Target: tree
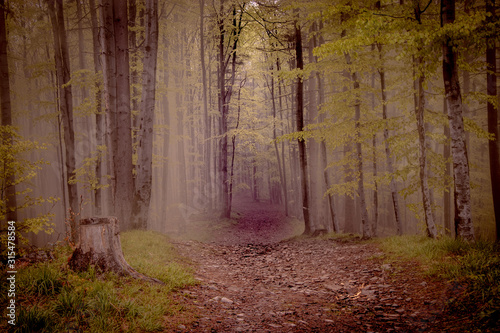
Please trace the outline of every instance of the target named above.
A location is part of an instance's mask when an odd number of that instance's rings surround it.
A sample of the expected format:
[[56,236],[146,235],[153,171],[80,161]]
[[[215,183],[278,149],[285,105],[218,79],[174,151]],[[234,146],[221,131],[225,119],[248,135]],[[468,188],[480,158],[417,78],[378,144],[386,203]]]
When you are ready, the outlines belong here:
[[[229,194],[228,167],[228,138],[227,134],[228,128],[229,103],[231,99],[236,75],[236,69],[237,53],[239,38],[243,28],[243,7],[238,9],[234,3],[230,9],[232,15],[226,16],[227,10],[224,5],[224,0],[221,0],[217,23],[219,30],[218,57],[218,107],[220,115],[219,133],[220,139],[220,153],[218,162],[219,168],[219,181],[221,188],[221,217],[226,218],[230,218]],[[226,80],[226,75],[229,70],[229,80]],[[229,17],[230,23],[227,23]]]
[[134,221],[132,227],[135,228],[146,229],[147,227],[149,208],[151,198],[153,145],[153,131],[155,107],[156,77],[158,42],[158,0],[146,0],[145,22],[146,24],[143,72],[142,82],[143,86],[141,101],[141,111],[139,125],[138,152],[138,160],[136,170],[135,197]]
[[101,20],[103,27],[103,32],[101,36],[103,50],[102,57],[105,108],[106,112],[106,140],[108,148],[109,164],[108,169],[112,177],[112,186],[111,201],[109,205],[110,213],[116,215],[123,225],[124,229],[130,228],[134,187],[132,157],[132,144],[129,72],[128,39],[127,10],[126,3],[116,0],[101,0]]
[[[0,138],[2,146],[13,146],[12,125],[12,116],[10,90],[10,80],[7,49],[8,42],[7,37],[5,1],[0,0],[0,78],[1,126],[5,127],[6,129]],[[2,183],[1,193],[2,193],[1,199],[6,211],[5,217],[6,221],[17,221],[17,204],[15,180],[15,175],[10,172],[5,175],[5,179]],[[13,154],[6,154],[4,162],[3,160],[4,165],[8,165],[12,164]]]
[[[428,147],[426,133],[426,126],[424,118],[426,104],[425,91],[424,89],[425,75],[423,68],[425,68],[424,57],[421,55],[423,46],[421,40],[417,50],[418,53],[414,58],[415,84],[415,90],[414,94],[415,104],[415,112],[419,142],[419,160],[420,182],[426,227],[427,235],[432,238],[437,238],[437,229],[435,225],[432,209],[431,191],[429,187],[429,170],[427,153],[426,151]],[[423,9],[420,8],[420,0],[414,2],[415,19],[418,23],[419,28],[422,24],[422,14],[427,10],[428,5]]]
[[[393,175],[394,174],[394,170],[389,143],[389,133],[388,126],[389,125],[385,124],[383,131],[384,142],[385,146],[386,164],[387,171],[390,175],[390,188],[394,211],[396,223],[396,232],[398,235],[402,235],[402,227],[401,216],[398,197],[397,188],[395,178]],[[378,69],[380,81],[380,85],[382,106],[382,119],[386,122],[387,120],[387,96],[385,76],[385,69],[382,63]],[[382,50],[383,48],[381,44],[377,42],[377,46],[379,54],[379,58],[382,62]]]
[[[470,187],[470,180],[467,153],[465,142],[465,135],[463,119],[463,111],[457,63],[457,54],[454,48],[454,41],[450,35],[446,35],[442,45],[443,59],[443,76],[448,112],[448,117],[450,126],[451,150],[453,161],[454,189],[455,215],[455,235],[466,240],[474,241],[474,230],[472,222],[471,210]],[[443,29],[455,22],[455,0],[441,0],[441,19]]]
[[[498,120],[498,109],[492,101],[497,98],[496,49],[496,41],[494,36],[486,38],[486,52],[487,74],[487,90],[488,100],[487,104],[488,122],[488,132],[493,134],[494,138],[488,142],[489,154],[490,172],[496,228],[496,240],[500,241],[500,134]],[[486,0],[487,24],[493,28],[496,23],[495,0]]]
[[68,194],[68,199],[71,211],[69,215],[71,231],[71,239],[74,243],[78,238],[78,222],[75,214],[79,213],[79,201],[76,183],[71,181],[74,175],[76,166],[75,151],[75,139],[74,135],[72,90],[70,82],[71,78],[70,73],[70,65],[63,10],[63,0],[47,0],[49,14],[52,25],[53,36],[54,40],[54,53],[56,68],[59,103],[58,103],[62,118],[64,135],[66,178]]
[[[296,87],[296,123],[297,131],[304,131],[304,93],[302,72],[304,69],[301,28],[298,22],[295,22],[294,36],[295,40],[296,64],[296,68],[301,72],[297,78]],[[299,159],[300,165],[300,176],[302,196],[302,211],[305,225],[304,234],[308,235],[312,233],[312,224],[310,219],[309,204],[308,167],[307,161],[305,140],[302,138],[298,138]]]

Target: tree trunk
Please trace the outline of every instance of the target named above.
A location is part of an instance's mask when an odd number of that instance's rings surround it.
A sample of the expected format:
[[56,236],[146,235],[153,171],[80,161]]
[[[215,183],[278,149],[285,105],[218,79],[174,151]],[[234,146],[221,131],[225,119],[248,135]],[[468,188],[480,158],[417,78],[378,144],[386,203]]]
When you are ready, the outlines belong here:
[[116,135],[113,139],[116,147],[116,153],[113,157],[116,189],[115,190],[114,213],[123,224],[126,229],[130,228],[134,189],[132,153],[131,113],[130,104],[129,63],[128,40],[128,28],[127,7],[126,3],[119,0],[113,0],[115,43],[116,69],[115,67],[117,101],[116,106]]
[[207,204],[207,208],[211,208],[212,206],[211,167],[211,142],[210,138],[211,134],[210,118],[208,112],[207,76],[205,57],[205,47],[204,24],[204,7],[205,5],[204,0],[199,0],[200,12],[200,56],[202,80],[202,91],[204,130],[204,163],[205,167],[203,173],[204,179],[204,183],[203,189],[207,189],[202,192],[208,200]]
[[[449,142],[450,134],[449,125],[445,123],[443,131],[446,141],[443,148],[443,157],[445,161],[445,171],[444,169],[445,176],[444,180],[445,184],[443,194],[443,199],[444,203],[443,207],[444,211],[444,227],[446,235],[451,235],[452,228],[451,217],[451,207],[450,182],[447,180],[451,173],[451,168],[449,160],[451,155]],[[446,97],[443,100],[443,112],[447,117],[447,106]]]
[[[102,89],[100,83],[96,81],[95,86],[96,90],[95,94],[96,104],[95,116],[96,126],[96,142],[97,148],[100,152],[105,144],[104,137],[104,118],[102,112]],[[99,30],[95,4],[95,0],[89,0],[91,20],[93,44],[93,54],[94,70],[96,74],[102,71],[102,68],[99,56],[100,51],[99,46]],[[102,154],[99,152],[96,162],[95,171],[97,182],[94,192],[95,202],[94,200],[95,215],[102,215],[102,191],[101,189],[103,173],[102,166]]]
[[[494,135],[494,139],[489,141],[489,152],[490,172],[492,191],[494,210],[496,225],[496,240],[500,241],[500,144],[498,118],[498,111],[494,104],[489,100],[487,105],[488,121],[488,132]],[[496,43],[495,38],[487,38],[486,62],[487,60],[487,93],[490,98],[493,99],[497,98],[497,84],[496,61]],[[486,10],[490,15],[487,19],[489,24],[496,22],[495,4],[495,0],[486,0]]]
[[73,121],[73,113],[72,90],[70,83],[70,66],[63,12],[63,4],[62,0],[56,0],[56,4],[53,0],[47,0],[50,19],[51,19],[54,38],[54,47],[58,89],[59,93],[60,109],[63,125],[64,137],[65,155],[66,175],[68,191],[68,200],[71,212],[69,216],[71,231],[71,239],[74,243],[78,238],[78,230],[77,232],[78,223],[76,214],[79,213],[78,203],[77,184],[71,181],[76,167],[74,130]]
[[[382,109],[382,117],[385,123],[383,132],[384,138],[386,160],[386,164],[387,171],[391,176],[389,187],[391,192],[393,206],[394,210],[396,225],[396,231],[398,236],[403,234],[400,210],[396,183],[394,175],[394,171],[389,144],[389,133],[387,121],[387,99],[385,77],[385,70],[383,64],[378,70],[380,78],[381,89]],[[379,55],[381,62],[383,58],[382,51],[382,44],[377,44]]]
[[[231,165],[229,183],[229,211],[231,211],[233,195],[234,170],[234,165],[236,146],[236,132],[232,137],[232,144]],[[244,78],[240,83],[239,89],[238,92],[237,121],[236,123],[235,130],[237,130],[239,126],[240,119],[241,105],[241,91],[246,82],[246,78]]]
[[[308,168],[307,161],[305,139],[298,138],[298,143],[300,167],[301,182],[302,200],[302,209],[305,226],[303,234],[308,235],[313,232],[310,219],[309,204],[308,173]],[[297,91],[296,94],[296,121],[297,131],[304,131],[304,97],[303,78],[298,76],[296,86]],[[295,40],[296,62],[296,68],[302,73],[304,68],[302,46],[302,42],[301,29],[297,21],[295,23]]]
[[224,2],[221,0],[220,5],[220,15],[218,23],[220,36],[219,37],[219,102],[220,124],[219,128],[220,144],[219,169],[221,192],[221,218],[230,218],[228,184],[228,172],[227,168],[228,148],[227,127],[229,106],[227,96],[226,81],[225,76],[227,67],[225,50],[226,34],[224,18]]
[[[469,241],[474,241],[474,231],[471,213],[470,184],[469,170],[467,153],[465,143],[465,135],[463,119],[463,110],[459,79],[458,74],[457,55],[450,37],[447,36],[442,46],[443,56],[443,75],[450,127],[451,149],[453,161],[454,187],[455,217],[455,226],[456,236]],[[442,25],[450,24],[454,22],[455,18],[455,0],[442,0],[441,5],[441,11]]]
[[[325,205],[326,201],[323,197],[323,182],[322,178],[323,174],[320,169],[320,139],[313,139],[308,141],[308,155],[310,198],[310,215],[312,231],[327,229],[327,224],[325,220]],[[318,88],[317,88],[319,77],[316,71],[312,71],[307,81],[308,99],[308,124],[312,124],[317,123],[318,119]],[[309,38],[308,53],[309,63],[315,63],[316,59],[313,54],[313,50],[316,45],[316,39],[315,34],[317,30],[315,21],[310,30],[311,38]]]
[[[0,90],[1,112],[1,126],[8,130],[1,132],[2,137],[0,138],[2,145],[9,146],[13,144],[12,129],[12,116],[10,92],[10,80],[7,49],[8,43],[5,16],[5,4],[4,0],[0,0]],[[8,171],[1,176],[4,180],[1,188],[2,198],[5,203],[5,214],[6,221],[17,221],[17,205],[16,194],[15,177],[14,173]],[[13,156],[5,156],[4,161],[3,172],[10,169],[13,160]],[[0,207],[2,210],[4,207]]]
[[[281,152],[282,170],[283,180],[282,184],[284,196],[284,202],[285,214],[287,217],[289,213],[288,206],[288,197],[287,178],[286,171],[285,148],[285,140],[282,140],[281,145]],[[283,119],[283,105],[282,88],[281,83],[279,80],[278,83],[279,108],[281,126],[281,135],[285,134]],[[280,69],[280,63],[278,58],[276,61],[276,68],[278,72]]]
[[70,268],[75,271],[86,271],[90,265],[94,265],[101,273],[110,271],[122,276],[131,276],[137,279],[163,284],[160,280],[143,275],[132,268],[126,261],[123,255],[119,234],[119,220],[115,217],[94,217],[82,219],[80,223],[80,241],[78,246],[74,251],[68,262]]
[[[372,226],[368,217],[364,187],[364,178],[362,154],[362,149],[361,142],[362,144],[361,125],[361,103],[359,95],[360,85],[357,72],[352,72],[351,77],[352,83],[353,81],[354,94],[357,94],[354,105],[355,111],[354,119],[355,123],[355,133],[356,163],[358,175],[358,192],[361,211],[362,238],[372,238]],[[349,53],[344,54],[348,66],[351,66],[351,59]]]
[[[424,214],[427,236],[433,238],[437,238],[437,230],[432,212],[432,206],[431,195],[428,183],[428,177],[429,175],[427,163],[426,149],[427,147],[424,115],[425,111],[425,93],[423,85],[425,78],[423,73],[418,73],[416,92],[418,90],[418,98],[415,92],[415,110],[417,129],[419,140],[419,163],[420,181]],[[418,57],[415,61],[414,65],[417,71],[422,64],[422,57]]]
[[155,106],[156,80],[157,57],[158,43],[158,0],[147,0],[145,15],[146,19],[145,44],[142,81],[143,88],[141,100],[141,111],[139,125],[139,134],[137,151],[138,159],[136,169],[136,175],[134,209],[133,228],[146,229],[149,215],[149,208],[151,199],[153,159],[153,133]]

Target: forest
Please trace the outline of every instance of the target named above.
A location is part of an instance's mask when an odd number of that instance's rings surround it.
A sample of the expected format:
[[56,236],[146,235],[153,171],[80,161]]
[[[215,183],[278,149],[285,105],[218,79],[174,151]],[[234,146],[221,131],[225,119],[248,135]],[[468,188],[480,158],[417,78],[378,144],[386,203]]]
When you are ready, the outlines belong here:
[[498,65],[499,5],[493,0],[0,0],[0,331],[37,332],[498,332],[500,313],[500,166]]
[[497,45],[498,33],[497,7],[494,0],[480,1],[378,1],[328,0],[293,1],[189,0],[180,1],[144,0],[115,1],[2,0],[0,4],[1,134],[1,238],[7,235],[7,221],[16,221],[20,239],[27,244],[44,245],[65,239],[76,243],[80,217],[117,215],[121,230],[144,229],[167,233],[182,233],[193,216],[209,213],[222,219],[231,219],[233,201],[240,195],[281,206],[284,212],[303,221],[305,234],[336,232],[359,233],[365,238],[403,234],[450,235],[467,239],[499,239],[500,207],[500,161],[498,137]]

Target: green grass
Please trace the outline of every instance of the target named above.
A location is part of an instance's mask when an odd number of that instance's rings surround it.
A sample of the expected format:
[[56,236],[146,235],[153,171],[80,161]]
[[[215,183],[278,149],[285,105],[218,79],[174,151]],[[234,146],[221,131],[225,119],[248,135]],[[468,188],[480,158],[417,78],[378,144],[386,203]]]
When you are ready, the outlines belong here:
[[446,280],[456,286],[464,286],[464,292],[449,300],[448,309],[454,312],[470,313],[474,308],[474,319],[482,326],[487,328],[494,327],[499,324],[500,312],[500,253],[498,245],[490,242],[480,241],[469,243],[462,240],[446,237],[436,240],[420,236],[396,236],[380,240],[382,248],[389,254],[389,260],[415,260],[421,264],[424,274]]
[[[18,270],[16,298],[17,310],[17,324],[14,331],[21,332],[65,332],[69,331],[88,332],[150,332],[164,330],[169,320],[175,317],[182,317],[183,308],[173,300],[172,291],[195,283],[189,263],[178,255],[166,236],[153,232],[134,231],[121,234],[124,255],[129,264],[142,273],[161,280],[165,285],[154,284],[128,277],[120,277],[112,273],[98,274],[92,266],[88,271],[77,273],[67,268],[67,261],[71,253],[68,247],[60,247],[54,250],[56,259],[50,262],[32,265]],[[2,316],[5,317],[5,313],[7,298],[3,297],[0,301]],[[6,321],[0,321],[0,331],[7,331]]]

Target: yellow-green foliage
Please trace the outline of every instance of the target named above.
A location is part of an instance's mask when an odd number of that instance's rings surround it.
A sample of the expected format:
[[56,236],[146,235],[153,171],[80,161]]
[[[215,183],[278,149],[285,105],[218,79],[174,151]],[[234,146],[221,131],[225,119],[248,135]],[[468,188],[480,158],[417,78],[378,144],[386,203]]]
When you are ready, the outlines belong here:
[[[30,182],[37,176],[37,172],[41,169],[41,165],[44,164],[44,160],[31,161],[28,157],[29,154],[37,150],[44,150],[46,146],[33,141],[25,140],[17,133],[17,128],[10,126],[0,126],[0,222],[6,221],[7,203],[9,199],[6,196],[6,189],[15,185],[16,189],[17,205],[16,210],[20,211],[27,208],[35,206],[39,206],[45,203],[53,204],[60,199],[52,197],[49,198],[35,197],[30,194],[34,191],[30,188]],[[32,232],[37,233],[41,231],[48,233],[53,231],[52,214],[48,212],[36,216],[32,216],[16,222],[16,237],[20,244],[26,244],[27,240],[21,233],[25,233]],[[0,244],[7,244],[6,236],[7,238],[6,228],[3,224],[0,229]]]

